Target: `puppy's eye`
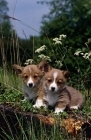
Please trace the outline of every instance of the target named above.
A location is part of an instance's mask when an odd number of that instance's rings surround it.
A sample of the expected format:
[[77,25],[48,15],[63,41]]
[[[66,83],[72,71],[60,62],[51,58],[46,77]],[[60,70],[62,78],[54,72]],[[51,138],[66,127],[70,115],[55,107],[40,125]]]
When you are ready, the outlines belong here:
[[52,82],[52,79],[51,80],[50,78],[46,80],[50,83]]
[[58,80],[57,83],[58,84],[62,84],[62,80]]
[[38,76],[38,74],[35,74],[34,77],[35,80]]
[[29,77],[26,75],[23,77],[26,79]]

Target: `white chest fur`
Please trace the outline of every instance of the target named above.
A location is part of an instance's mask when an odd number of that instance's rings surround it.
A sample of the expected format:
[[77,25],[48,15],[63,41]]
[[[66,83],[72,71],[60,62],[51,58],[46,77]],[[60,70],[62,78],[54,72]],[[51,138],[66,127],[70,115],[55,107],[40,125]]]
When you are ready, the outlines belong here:
[[29,87],[24,84],[24,93],[28,94],[29,97],[27,98],[32,99],[36,97],[37,97],[37,88],[35,87],[29,88],[31,87]]
[[43,99],[48,102],[48,105],[54,106],[56,102],[57,103],[59,99],[59,94],[57,93],[48,92],[47,95],[44,96]]

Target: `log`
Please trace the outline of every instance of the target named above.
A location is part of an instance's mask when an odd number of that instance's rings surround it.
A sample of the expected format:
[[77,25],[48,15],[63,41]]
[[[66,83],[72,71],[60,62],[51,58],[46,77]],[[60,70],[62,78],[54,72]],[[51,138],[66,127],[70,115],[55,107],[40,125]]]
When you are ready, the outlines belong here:
[[[81,131],[83,138],[84,139],[91,138],[91,120],[85,115],[87,114],[77,114],[72,112],[68,112],[68,115],[64,117],[62,115],[56,116],[55,116],[51,114],[44,115],[42,114],[36,114],[32,112],[30,112],[20,111],[15,108],[14,108],[10,105],[4,104],[0,104],[0,139],[4,140],[3,139],[4,136],[5,138],[5,133],[7,133],[9,135],[13,135],[14,138],[21,133],[21,125],[19,124],[22,124],[22,129],[23,127],[26,132],[25,128],[27,129],[28,124],[34,124],[35,134],[37,130],[40,129],[40,123],[42,123],[43,127],[45,127],[47,131],[51,130],[51,129],[54,125],[58,126],[60,132],[60,129],[62,132],[62,128],[64,128],[66,132],[76,138]],[[11,133],[12,130],[12,134]]]

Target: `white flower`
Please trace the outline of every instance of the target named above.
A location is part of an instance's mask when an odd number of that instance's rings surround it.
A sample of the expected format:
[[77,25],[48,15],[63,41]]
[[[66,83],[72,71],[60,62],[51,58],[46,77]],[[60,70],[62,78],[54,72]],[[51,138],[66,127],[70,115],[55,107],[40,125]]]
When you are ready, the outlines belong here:
[[61,61],[57,60],[55,61],[58,67],[61,68],[63,64],[62,63]]
[[29,59],[25,61],[27,62],[23,63],[26,65],[33,64],[33,59]]
[[62,38],[66,38],[66,35],[62,34],[63,35],[59,35],[59,40],[62,40]]
[[44,45],[42,46],[36,50],[35,49],[35,53],[39,53],[45,50],[46,48],[46,46]]
[[49,60],[51,63],[51,60],[49,56],[45,56],[44,54],[41,54],[37,56],[40,57],[38,58]]
[[88,52],[85,53],[80,50],[79,50],[73,54],[75,54],[75,55],[79,56],[80,53],[81,55],[84,59],[90,60],[91,52],[91,51],[87,53]]
[[60,41],[56,41],[55,44],[61,44],[62,46],[62,42]]
[[91,52],[89,52],[88,54],[89,58],[91,56]]
[[60,38],[57,38],[57,37],[52,40],[56,42],[53,44],[61,44],[62,46],[62,39],[67,37],[66,36],[66,35],[63,34],[58,37]]
[[81,50],[78,51],[74,53],[75,56],[76,54],[78,57],[81,52]]
[[89,53],[85,53],[83,56],[83,58],[88,59],[90,59],[91,53],[90,51]]
[[84,53],[79,53],[82,55],[84,55]]
[[53,44],[62,44],[62,42],[58,39],[60,38],[55,38],[52,40],[56,42]]
[[59,40],[58,38],[54,38],[53,41],[55,41],[55,42]]

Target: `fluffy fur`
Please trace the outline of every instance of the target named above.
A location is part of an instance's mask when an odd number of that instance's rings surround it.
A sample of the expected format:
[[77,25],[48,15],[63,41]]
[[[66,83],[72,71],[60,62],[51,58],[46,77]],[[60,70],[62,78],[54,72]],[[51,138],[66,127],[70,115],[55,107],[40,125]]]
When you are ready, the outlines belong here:
[[16,64],[13,65],[14,70],[15,70],[22,79],[23,80],[24,96],[25,97],[23,101],[27,99],[27,98],[31,100],[37,98],[36,102],[37,106],[42,106],[43,104],[41,98],[43,93],[42,88],[42,83],[43,77],[46,71],[47,73],[48,71],[48,65],[46,61],[44,60],[42,61],[37,65],[35,65],[31,64],[33,65],[28,65],[24,67],[21,66]]
[[84,99],[81,93],[77,90],[72,87],[66,85],[66,82],[70,75],[71,74],[67,71],[62,71],[57,69],[51,68],[50,71],[45,74],[43,82],[44,89],[44,93],[43,100],[46,107],[50,106],[49,105],[55,108],[55,113],[63,112],[66,108],[73,109],[77,109],[81,108],[84,102]]

